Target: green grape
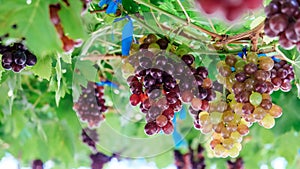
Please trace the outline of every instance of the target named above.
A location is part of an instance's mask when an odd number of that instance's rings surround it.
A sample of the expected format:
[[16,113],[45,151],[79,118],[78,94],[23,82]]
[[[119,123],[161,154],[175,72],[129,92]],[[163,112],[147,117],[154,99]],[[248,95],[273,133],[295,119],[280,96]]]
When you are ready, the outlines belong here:
[[227,127],[226,127],[228,131],[233,132],[237,130],[237,123],[231,122],[230,121],[227,125]]
[[151,43],[148,48],[148,50],[155,54],[156,54],[161,51],[160,48],[160,46],[156,43]]
[[240,123],[241,119],[241,116],[235,113],[234,115],[234,119],[230,122],[237,124]]
[[243,114],[243,104],[241,103],[236,103],[234,107],[234,112],[238,115],[242,116]]
[[235,158],[238,157],[240,151],[239,151],[238,147],[234,147],[234,145],[232,148],[228,150],[228,153],[231,158]]
[[269,114],[265,114],[267,115],[258,123],[265,128],[269,129],[273,127],[275,125],[275,121],[274,117]]
[[240,72],[244,70],[244,66],[247,64],[244,60],[240,59],[235,63],[235,66],[234,66],[236,70],[236,72]]
[[224,122],[229,122],[233,120],[234,118],[234,113],[233,112],[228,110],[229,111],[225,111],[223,114],[223,118]]
[[218,112],[213,112],[211,113],[210,114],[210,120],[212,124],[217,124],[221,122],[222,118],[222,113]]
[[222,145],[225,147],[223,148],[230,149],[232,148],[234,143],[234,139],[230,138],[226,138],[228,139],[224,139],[222,142]]
[[227,128],[224,126],[221,130],[221,136],[226,139],[227,138],[229,138],[231,133],[228,129],[227,131]]
[[208,133],[212,132],[213,126],[210,122],[209,124],[203,125],[201,129],[201,132],[204,134],[210,134]]
[[222,157],[226,154],[228,150],[225,149],[224,146],[220,145],[222,144],[217,144],[214,148],[214,153],[216,157]]
[[259,68],[266,71],[270,71],[274,66],[274,62],[271,58],[267,57],[260,57],[259,60]]
[[258,60],[258,56],[257,53],[253,52],[248,52],[247,57],[247,61],[250,62],[257,64]]
[[253,113],[254,118],[259,121],[261,121],[265,116],[267,112],[266,111],[266,110],[261,107],[256,107]]
[[261,94],[257,92],[253,92],[250,96],[250,103],[255,106],[257,106],[261,104],[262,100],[262,95]]
[[199,115],[199,122],[201,126],[204,126],[211,123],[209,114],[206,112],[201,112]]
[[233,131],[235,132],[232,132],[230,137],[236,141],[234,142],[238,142],[238,143],[242,142],[243,136],[237,131]]
[[236,147],[240,152],[242,148],[242,147],[241,143],[234,143],[233,147]]

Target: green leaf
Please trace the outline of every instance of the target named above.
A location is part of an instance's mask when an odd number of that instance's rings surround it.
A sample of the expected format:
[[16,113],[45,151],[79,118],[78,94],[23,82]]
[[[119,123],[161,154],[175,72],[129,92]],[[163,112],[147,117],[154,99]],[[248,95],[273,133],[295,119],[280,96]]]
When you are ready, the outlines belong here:
[[73,1],[69,0],[70,6],[66,6],[66,4],[65,3],[61,3],[62,8],[61,9],[59,12],[59,14],[64,30],[67,35],[73,39],[81,39],[86,37],[86,34],[83,28],[84,28],[83,23],[81,19],[82,6],[82,2],[80,1]]
[[40,60],[38,60],[36,65],[31,69],[33,73],[41,78],[45,79],[50,80],[50,79],[52,72],[52,60],[50,56],[45,56],[47,57],[40,58]]
[[299,133],[298,133],[293,130],[290,131],[282,135],[276,140],[275,144],[276,150],[276,154],[277,154],[283,157],[287,160],[289,164],[292,164],[296,157],[297,157],[298,151],[298,150],[300,147],[299,141],[300,137]]
[[132,0],[122,0],[122,4],[125,10],[130,14],[134,14],[138,12],[139,5],[135,2]]

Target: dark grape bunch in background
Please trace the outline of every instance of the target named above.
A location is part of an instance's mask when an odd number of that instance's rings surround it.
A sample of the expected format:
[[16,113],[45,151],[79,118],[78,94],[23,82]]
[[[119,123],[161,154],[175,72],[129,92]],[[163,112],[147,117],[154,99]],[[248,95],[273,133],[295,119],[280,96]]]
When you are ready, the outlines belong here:
[[96,152],[98,153],[92,154],[90,156],[91,161],[92,159],[91,169],[103,169],[104,165],[109,162],[111,161],[111,160],[114,156],[115,155],[111,156],[108,156],[100,152]]
[[244,169],[244,162],[242,158],[238,158],[233,162],[230,160],[227,161],[227,168],[230,169]]
[[95,150],[96,150],[96,143],[99,141],[97,131],[94,129],[93,129],[86,128],[82,129],[82,135],[81,133],[82,141],[83,143],[87,144],[87,145]]
[[174,128],[172,121],[175,112],[181,111],[182,103],[190,105],[195,110],[204,110],[208,109],[209,101],[215,100],[216,94],[212,88],[214,83],[208,78],[208,72],[206,68],[202,66],[195,68],[194,64],[195,58],[192,54],[185,54],[180,57],[174,54],[165,51],[171,43],[165,38],[157,39],[156,35],[150,34],[140,41],[143,41],[138,47],[138,51],[127,59],[135,70],[135,74],[128,77],[127,81],[131,91],[130,101],[133,106],[140,104],[141,111],[146,114],[146,118],[145,133],[149,135],[155,134],[162,130],[166,134],[170,134],[173,132]]
[[235,20],[240,17],[243,13],[249,10],[253,10],[258,8],[262,6],[263,0],[241,0],[237,1],[227,0],[195,0],[196,4],[198,4],[203,11],[208,14],[212,14],[215,13],[220,14],[220,13],[224,15],[227,20],[231,21]]
[[266,6],[265,11],[267,18],[265,21],[265,26],[264,30],[266,35],[270,37],[279,37],[279,43],[282,47],[286,49],[290,49],[294,47],[296,45],[299,52],[300,50],[300,12],[299,7],[300,1],[298,0],[272,0],[268,6]]
[[82,121],[87,122],[89,127],[94,128],[92,127],[97,127],[100,123],[102,121],[106,118],[105,117],[103,113],[107,111],[108,107],[105,104],[105,99],[103,98],[104,94],[104,87],[102,86],[97,86],[96,83],[92,82],[88,82],[87,88],[82,88],[82,93],[76,103],[74,103],[73,108],[77,113],[77,114]]
[[32,169],[44,169],[43,164],[43,162],[41,160],[37,159],[33,161],[32,164]]
[[204,149],[200,144],[199,144],[196,150],[194,150],[190,147],[189,146],[189,150],[187,153],[183,154],[178,150],[174,150],[175,166],[176,164],[177,169],[204,169],[206,168],[204,154],[203,155]]
[[280,89],[282,91],[287,92],[291,90],[292,86],[290,82],[295,79],[294,74],[293,66],[283,60],[279,60],[277,61],[276,61],[272,70],[271,71],[271,81],[274,86],[274,89],[275,91]]
[[24,43],[14,43],[10,45],[3,45],[0,41],[0,54],[2,55],[1,62],[3,68],[7,70],[11,70],[14,72],[19,72],[23,70],[26,66],[33,66],[36,64],[37,60],[36,56],[27,49],[26,48],[23,44]]

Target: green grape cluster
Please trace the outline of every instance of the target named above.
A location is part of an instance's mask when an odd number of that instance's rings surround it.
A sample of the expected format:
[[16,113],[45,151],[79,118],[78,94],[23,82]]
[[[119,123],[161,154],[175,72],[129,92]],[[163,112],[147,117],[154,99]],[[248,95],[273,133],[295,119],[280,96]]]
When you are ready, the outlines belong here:
[[252,124],[256,122],[260,125],[268,129],[273,127],[275,124],[275,118],[282,116],[282,108],[276,104],[272,103],[272,99],[270,95],[275,89],[273,82],[272,84],[271,71],[274,66],[274,61],[268,57],[260,57],[255,53],[248,53],[247,58],[245,59],[232,55],[227,56],[224,61],[220,61],[217,65],[218,73],[217,78],[219,83],[223,84],[227,91],[226,98],[222,98],[210,103],[208,111],[199,111],[196,121],[200,129],[203,134],[212,134],[210,146],[216,157],[221,157],[225,158],[229,156],[234,158],[238,156],[242,146],[243,136],[247,135]]

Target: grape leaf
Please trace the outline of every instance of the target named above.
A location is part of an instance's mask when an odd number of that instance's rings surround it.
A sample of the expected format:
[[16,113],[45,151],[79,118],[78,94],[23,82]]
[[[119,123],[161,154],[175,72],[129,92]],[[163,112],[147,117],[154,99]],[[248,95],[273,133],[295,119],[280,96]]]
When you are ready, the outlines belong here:
[[39,76],[40,77],[44,79],[50,80],[50,79],[52,72],[52,58],[48,56],[46,57],[42,57],[38,60],[36,65],[34,66],[33,67],[31,70],[34,74]]
[[84,28],[83,23],[81,19],[82,3],[83,2],[79,1],[69,0],[70,6],[66,6],[66,4],[65,3],[61,3],[63,4],[61,10],[59,11],[59,15],[65,32],[67,35],[73,39],[79,39],[84,38],[87,36],[83,28]]

